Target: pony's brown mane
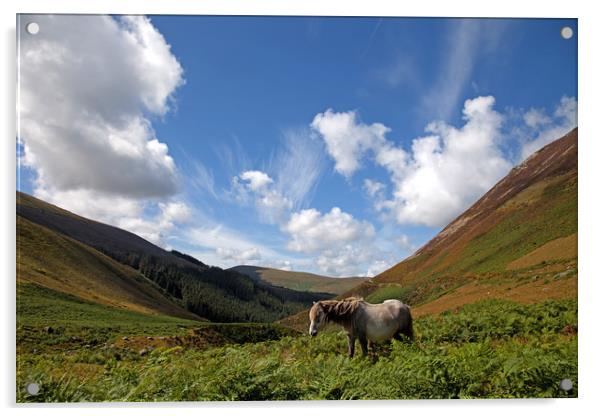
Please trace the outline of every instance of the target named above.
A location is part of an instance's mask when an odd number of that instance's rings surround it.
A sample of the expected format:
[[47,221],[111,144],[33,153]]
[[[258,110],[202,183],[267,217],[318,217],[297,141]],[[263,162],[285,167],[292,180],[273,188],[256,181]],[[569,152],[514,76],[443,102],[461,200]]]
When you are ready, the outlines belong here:
[[354,297],[351,297],[340,300],[328,300],[319,302],[325,312],[326,320],[339,324],[343,324],[351,321],[360,304],[365,301],[361,298]]

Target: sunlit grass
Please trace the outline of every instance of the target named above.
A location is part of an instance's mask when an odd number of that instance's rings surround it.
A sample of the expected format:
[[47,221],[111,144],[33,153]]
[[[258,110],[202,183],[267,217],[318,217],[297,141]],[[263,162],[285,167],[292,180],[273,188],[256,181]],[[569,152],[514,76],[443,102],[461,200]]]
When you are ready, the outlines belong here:
[[[520,397],[574,397],[577,393],[577,301],[550,301],[533,305],[522,305],[507,301],[486,301],[464,307],[461,311],[417,319],[415,326],[417,339],[415,344],[394,342],[389,346],[380,346],[377,356],[346,358],[346,340],[342,332],[324,332],[315,337],[303,336],[287,336],[273,341],[232,344],[201,350],[192,348],[159,348],[143,356],[131,351],[103,346],[80,347],[64,350],[43,349],[35,354],[27,352],[19,356],[17,401],[124,401],[223,400],[373,399]],[[22,387],[29,381],[41,383],[41,394],[29,397]],[[569,377],[576,387],[568,393],[559,389],[559,381]]]

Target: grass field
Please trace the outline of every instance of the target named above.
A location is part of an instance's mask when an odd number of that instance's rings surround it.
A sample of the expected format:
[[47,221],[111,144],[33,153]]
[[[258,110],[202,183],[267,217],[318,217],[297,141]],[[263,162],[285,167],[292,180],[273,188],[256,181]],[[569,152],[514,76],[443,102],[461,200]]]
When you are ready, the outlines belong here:
[[[377,353],[365,358],[360,356],[350,359],[346,357],[346,339],[340,331],[327,331],[314,338],[271,324],[211,324],[169,318],[145,316],[127,311],[96,310],[97,305],[76,302],[67,298],[45,306],[45,294],[29,287],[21,288],[29,294],[21,298],[31,300],[40,312],[23,313],[18,322],[17,401],[23,402],[106,401],[382,399],[546,397],[575,397],[577,393],[577,304],[575,300],[551,301],[530,305],[523,305],[508,301],[486,301],[466,306],[458,312],[423,317],[416,320],[417,341],[413,344],[396,342],[378,347]],[[71,309],[65,320],[48,331],[49,315],[58,312],[52,308]],[[24,391],[28,382],[40,383],[40,393],[32,397]],[[569,377],[574,383],[573,391],[565,392],[559,389],[559,381]],[[94,319],[104,312],[110,321]]]

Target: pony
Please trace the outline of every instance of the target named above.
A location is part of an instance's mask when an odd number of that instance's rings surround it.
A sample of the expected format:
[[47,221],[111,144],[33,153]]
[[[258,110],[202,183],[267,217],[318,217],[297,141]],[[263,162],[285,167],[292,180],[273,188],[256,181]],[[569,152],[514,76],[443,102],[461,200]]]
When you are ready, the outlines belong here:
[[356,339],[359,339],[362,352],[365,357],[368,352],[368,342],[375,343],[395,339],[402,342],[402,333],[412,341],[414,337],[411,311],[409,306],[398,300],[390,299],[378,304],[372,304],[365,301],[361,298],[351,297],[340,300],[327,300],[315,302],[309,312],[310,324],[309,333],[312,337],[316,336],[321,325],[326,322],[331,322],[341,325],[345,330],[348,340],[348,353],[350,358],[354,356]]

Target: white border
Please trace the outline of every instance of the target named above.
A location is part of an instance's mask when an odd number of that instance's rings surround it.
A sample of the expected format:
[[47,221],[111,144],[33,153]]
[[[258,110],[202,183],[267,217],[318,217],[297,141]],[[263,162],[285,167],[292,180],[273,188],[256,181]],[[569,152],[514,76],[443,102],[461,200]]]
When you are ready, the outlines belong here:
[[[602,232],[600,217],[601,150],[602,132],[599,124],[602,92],[600,88],[602,26],[600,13],[592,6],[595,2],[565,1],[527,2],[523,0],[507,0],[495,2],[456,0],[397,2],[382,0],[356,1],[299,0],[289,1],[265,0],[209,0],[205,1],[183,0],[108,0],[104,1],[46,0],[3,0],[1,4],[2,38],[2,97],[1,125],[4,131],[1,151],[2,181],[1,225],[2,245],[0,262],[2,266],[4,334],[0,343],[4,370],[0,376],[2,403],[10,413],[41,414],[83,414],[104,415],[109,411],[116,416],[141,411],[148,415],[165,415],[168,406],[180,414],[217,414],[245,412],[261,415],[276,414],[304,415],[312,413],[376,414],[380,412],[392,413],[481,415],[485,412],[492,415],[526,411],[550,414],[586,414],[596,408],[601,370],[598,350],[601,345],[598,301],[601,279],[599,255]],[[579,306],[579,400],[510,400],[374,402],[213,403],[95,405],[49,406],[14,406],[14,347],[15,178],[15,14],[19,13],[206,14],[273,15],[451,16],[482,17],[579,17],[579,225]]]

